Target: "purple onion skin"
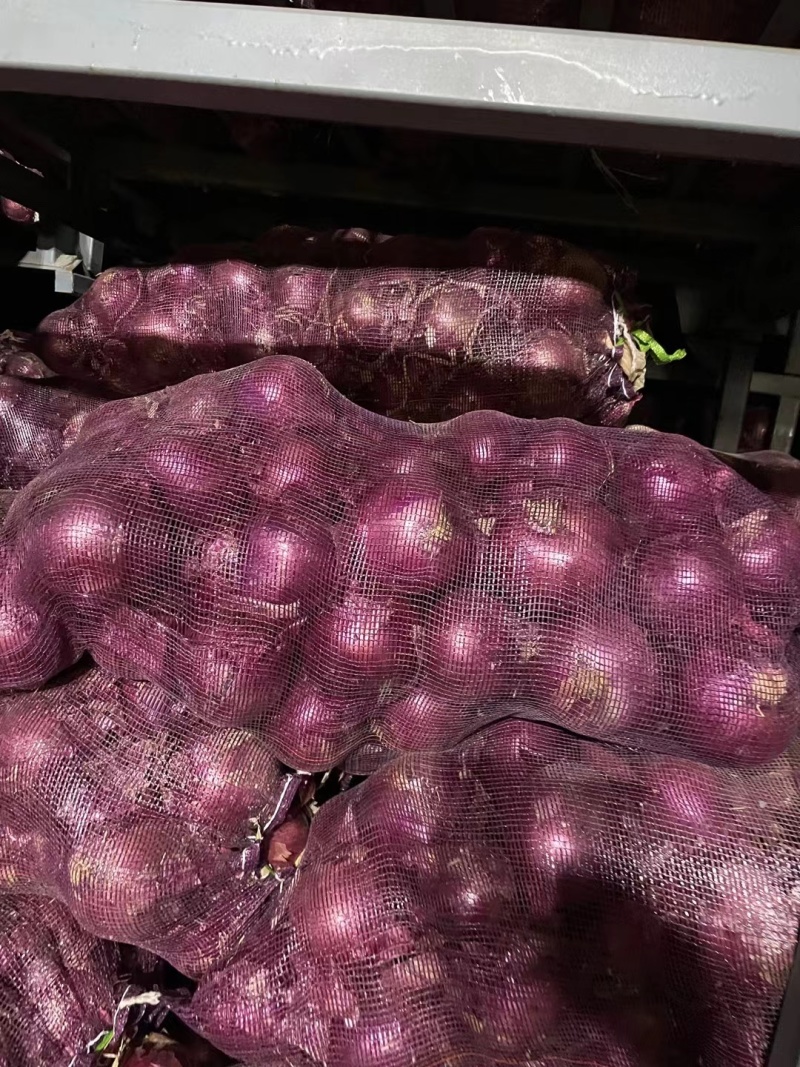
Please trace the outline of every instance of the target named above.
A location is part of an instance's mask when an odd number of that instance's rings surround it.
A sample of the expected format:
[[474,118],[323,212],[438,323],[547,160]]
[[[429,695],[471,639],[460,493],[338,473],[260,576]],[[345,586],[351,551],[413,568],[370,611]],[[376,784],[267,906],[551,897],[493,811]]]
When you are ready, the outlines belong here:
[[390,749],[409,752],[442,749],[457,741],[472,728],[474,717],[473,711],[454,693],[442,694],[437,686],[428,681],[418,686],[383,709],[379,734]]
[[775,508],[771,507],[753,510],[726,528],[725,542],[743,583],[745,596],[755,618],[763,622],[779,635],[787,636],[800,624],[800,532],[795,522]]
[[731,556],[718,541],[680,535],[651,542],[636,558],[635,567],[638,584],[637,607],[641,621],[655,633],[669,635],[677,634],[704,636],[714,631],[728,629],[734,620],[745,620],[746,612],[741,584]]
[[167,797],[166,805],[168,812],[187,821],[210,827],[230,838],[245,838],[252,829],[248,821],[263,815],[270,815],[278,799],[283,778],[269,748],[256,734],[248,730],[233,729],[213,731],[197,738],[176,753],[170,763],[169,776],[176,784]]
[[574,493],[589,497],[599,496],[611,478],[615,468],[614,459],[608,446],[599,433],[578,423],[561,419],[554,419],[537,425],[530,433],[516,459],[513,469],[514,478],[524,483],[533,491],[567,489]]
[[300,676],[291,687],[277,709],[268,716],[265,730],[275,752],[284,763],[297,770],[315,772],[327,770],[334,766],[359,744],[363,737],[374,703],[362,699],[357,693],[341,696],[332,695],[311,677]]
[[368,596],[350,590],[341,601],[324,612],[310,630],[305,647],[312,675],[318,680],[321,687],[335,698],[349,695],[376,696],[381,693],[386,697],[393,691],[402,690],[416,674],[418,660],[415,635],[419,627],[419,617],[406,601],[399,598]]
[[273,434],[277,428],[285,432],[302,428],[311,429],[318,435],[322,435],[333,426],[337,419],[336,394],[322,376],[301,360],[288,357],[276,356],[245,368],[234,388],[234,403],[243,418],[255,429],[262,428],[263,432]]
[[509,690],[512,683],[509,673],[509,649],[511,645],[513,626],[511,615],[503,603],[490,595],[472,591],[448,595],[433,608],[425,633],[423,660],[426,671],[436,691],[446,697],[455,697],[470,703],[498,696]]
[[410,478],[390,481],[368,491],[358,509],[349,555],[349,569],[354,581],[375,584],[389,592],[420,593],[430,592],[444,585],[451,576],[459,554],[464,552],[464,542],[458,526],[458,517],[444,488],[436,484],[423,485]]
[[568,608],[573,607],[585,597],[594,596],[604,587],[613,586],[616,570],[626,546],[623,532],[608,511],[598,502],[576,496],[563,496],[546,491],[512,503],[503,509],[487,540],[484,552],[486,571],[500,574],[503,590],[518,603],[552,601]]
[[643,629],[621,613],[606,612],[579,619],[573,627],[550,641],[551,651],[545,651],[539,673],[551,702],[552,712],[560,724],[578,733],[600,738],[610,737],[649,724],[659,675],[656,659]]
[[658,441],[636,440],[636,446],[619,456],[615,475],[609,488],[609,499],[613,499],[621,519],[630,525],[635,535],[648,538],[657,530],[660,536],[699,531],[710,536],[718,535],[718,525],[714,512],[709,462],[700,457],[699,448],[679,439],[673,439],[677,446],[667,452],[660,436]]
[[77,661],[80,654],[68,639],[56,615],[34,600],[24,596],[20,591],[7,587],[0,601],[0,689],[35,689]]
[[722,647],[710,644],[693,655],[683,673],[681,691],[685,721],[682,732],[687,747],[697,756],[736,766],[756,765],[768,762],[784,752],[796,735],[800,721],[800,697],[795,673],[780,662],[761,658],[741,660]]

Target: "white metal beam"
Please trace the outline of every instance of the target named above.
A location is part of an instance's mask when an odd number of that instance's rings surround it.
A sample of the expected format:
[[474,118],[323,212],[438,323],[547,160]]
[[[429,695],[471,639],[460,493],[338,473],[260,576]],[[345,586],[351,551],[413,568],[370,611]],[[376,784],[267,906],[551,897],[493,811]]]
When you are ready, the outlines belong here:
[[43,0],[0,0],[0,89],[168,103],[323,119],[683,153],[800,163],[800,54],[789,51],[593,32],[514,27],[447,20],[410,19],[198,2],[194,0],[72,0],[67,4]]

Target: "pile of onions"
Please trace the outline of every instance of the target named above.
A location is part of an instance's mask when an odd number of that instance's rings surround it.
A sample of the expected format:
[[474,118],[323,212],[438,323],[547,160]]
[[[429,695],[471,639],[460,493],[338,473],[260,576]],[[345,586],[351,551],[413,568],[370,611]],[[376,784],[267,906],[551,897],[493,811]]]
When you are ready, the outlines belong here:
[[[74,447],[16,496],[7,513],[0,550],[6,564],[0,589],[0,687],[38,687],[86,651],[115,676],[154,682],[212,727],[260,731],[289,768],[326,771],[371,742],[406,751],[447,747],[492,719],[515,715],[556,723],[578,734],[742,765],[772,760],[795,737],[800,709],[794,631],[800,620],[800,531],[780,509],[700,447],[679,437],[587,427],[564,419],[522,421],[498,412],[474,412],[434,427],[395,424],[348,403],[308,364],[289,356],[269,358],[93,412]],[[232,301],[255,300],[254,276],[245,272],[230,279]],[[163,285],[182,285],[167,268]]]
[[42,895],[62,901],[82,927],[93,935],[137,945],[158,954],[193,977],[222,961],[250,917],[268,899],[276,882],[263,878],[263,868],[292,872],[305,846],[309,827],[299,793],[300,779],[280,767],[265,736],[252,730],[210,727],[149,683],[120,683],[94,667],[36,693],[4,696],[2,710],[5,727],[0,745],[0,887],[6,891]]
[[[199,373],[225,369],[279,353],[309,358],[342,393],[380,413],[400,419],[427,422],[485,408],[497,408],[522,417],[569,416],[602,425],[622,423],[638,398],[638,378],[625,377],[614,342],[615,314],[607,292],[609,276],[597,263],[595,272],[569,269],[580,257],[545,254],[540,273],[513,261],[542,259],[537,252],[519,257],[465,249],[460,270],[391,262],[401,247],[389,240],[373,246],[376,265],[341,271],[312,265],[305,245],[298,264],[267,269],[236,259],[207,264],[176,263],[159,268],[117,268],[103,274],[72,307],[48,315],[33,337],[33,349],[54,373],[98,386],[116,395],[136,395],[179,382]],[[340,241],[351,252],[360,242]]]
[[[512,720],[491,726],[444,754],[398,758],[322,808],[314,821],[299,869],[279,904],[250,930],[230,962],[202,980],[182,1015],[229,1055],[246,1062],[276,1059],[301,1046],[330,1067],[403,1065],[439,1057],[451,1062],[565,1063],[580,1060],[635,1067],[644,1049],[649,1062],[666,1062],[676,1048],[686,1060],[724,1067],[731,1048],[745,1047],[753,1062],[762,1062],[790,971],[800,911],[797,825],[779,841],[764,831],[765,816],[778,819],[787,801],[774,776],[797,766],[798,750],[759,771],[720,770],[672,757],[640,755],[576,739],[552,727]],[[793,811],[800,809],[796,784],[791,787]],[[257,1008],[247,995],[258,990]]]

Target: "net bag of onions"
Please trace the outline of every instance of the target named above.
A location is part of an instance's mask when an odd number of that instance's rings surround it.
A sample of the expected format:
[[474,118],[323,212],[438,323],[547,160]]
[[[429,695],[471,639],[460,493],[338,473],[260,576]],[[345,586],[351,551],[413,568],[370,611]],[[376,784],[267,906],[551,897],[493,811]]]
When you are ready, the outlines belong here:
[[64,388],[58,388],[47,383],[7,374],[0,377],[0,489],[19,489],[53,462],[58,455],[74,441],[85,419],[102,401]]
[[205,266],[185,264],[154,268],[121,268],[105,272],[74,305],[47,316],[34,336],[34,349],[50,369],[67,378],[98,385],[117,395],[135,395],[175,383],[202,372],[222,369],[276,353],[299,355],[317,366],[335,387],[367,409],[399,419],[428,422],[476,409],[493,408],[523,417],[569,416],[598,425],[623,423],[643,388],[645,358],[609,298],[593,284],[572,278],[481,269],[453,271],[399,269],[336,270],[310,267],[261,268],[244,262],[227,261]]
[[797,789],[798,750],[758,770],[723,770],[669,756],[632,754],[536,724],[510,721],[492,726],[444,754],[403,756],[320,809],[298,871],[232,960],[200,983],[186,1018],[221,1049],[249,1064],[402,1067],[451,1063],[469,1067],[564,1067],[568,1065],[754,1067],[763,1063],[791,967],[800,916],[800,800]]
[[749,482],[770,497],[800,524],[800,461],[790,455],[772,450],[736,454],[718,453],[719,457]]
[[37,688],[87,651],[113,675],[154,681],[211,726],[259,728],[283,763],[302,771],[326,770],[371,739],[404,751],[450,746],[488,718],[508,714],[544,718],[582,734],[732,763],[759,763],[779,755],[796,736],[799,707],[794,632],[800,620],[800,529],[781,509],[703,448],[677,435],[584,426],[567,420],[523,421],[495,412],[476,412],[431,427],[400,423],[366,412],[336,393],[314,367],[291,357],[277,357],[187,382],[159,393],[106,405],[87,417],[75,446],[14,497],[0,535],[0,688]]
[[146,975],[131,973],[130,964],[138,962],[117,946],[85,934],[62,905],[51,900],[0,894],[0,1064],[4,1067],[85,1067],[102,1062],[94,1056],[104,1049],[113,1055],[135,1005],[126,1006],[126,996],[133,992],[133,979],[142,979]]
[[179,971],[194,978],[227,956],[243,927],[278,884],[277,872],[291,868],[304,843],[305,817],[295,803],[302,780],[283,771],[256,730],[210,728],[149,683],[117,683],[95,668],[36,693],[7,696],[0,701],[3,727],[0,743],[0,907],[5,893],[46,895],[59,899],[89,934],[145,948],[170,961]]

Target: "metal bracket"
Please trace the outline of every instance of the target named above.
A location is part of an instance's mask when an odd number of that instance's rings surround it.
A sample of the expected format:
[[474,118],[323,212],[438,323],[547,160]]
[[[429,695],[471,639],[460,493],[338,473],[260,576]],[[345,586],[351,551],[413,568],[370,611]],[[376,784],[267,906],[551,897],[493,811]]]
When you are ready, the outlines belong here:
[[19,267],[52,271],[54,276],[54,288],[57,293],[80,295],[89,288],[95,275],[101,271],[104,247],[102,242],[90,236],[76,231],[68,227],[58,227],[54,234],[40,234],[35,249],[24,254],[18,263]]

